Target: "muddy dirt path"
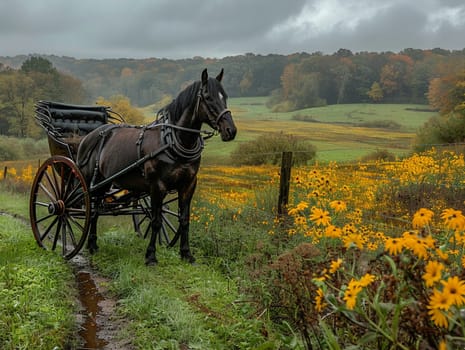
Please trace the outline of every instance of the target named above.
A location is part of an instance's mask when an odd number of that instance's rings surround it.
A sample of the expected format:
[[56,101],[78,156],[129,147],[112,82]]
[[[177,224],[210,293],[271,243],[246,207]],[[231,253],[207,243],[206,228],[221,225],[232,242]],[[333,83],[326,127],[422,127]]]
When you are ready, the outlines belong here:
[[[78,291],[78,299],[79,309],[76,315],[76,322],[79,328],[75,338],[78,346],[75,350],[132,350],[136,349],[132,346],[130,339],[121,339],[120,335],[123,326],[127,324],[127,320],[118,316],[115,312],[117,300],[110,295],[108,288],[109,280],[101,276],[91,265],[88,259],[83,254],[78,254],[68,262],[72,266]],[[0,215],[5,215],[22,221],[24,224],[29,225],[29,220],[17,214],[0,211]]]
[[109,280],[99,275],[91,266],[90,261],[84,256],[79,254],[69,261],[73,268],[75,274],[77,287],[79,292],[78,298],[80,303],[80,308],[76,316],[78,324],[80,328],[77,336],[79,345],[78,350],[96,349],[111,350],[129,350],[134,348],[128,339],[121,339],[120,335],[122,326],[127,322],[117,315],[115,311],[117,301],[109,295],[108,287]]

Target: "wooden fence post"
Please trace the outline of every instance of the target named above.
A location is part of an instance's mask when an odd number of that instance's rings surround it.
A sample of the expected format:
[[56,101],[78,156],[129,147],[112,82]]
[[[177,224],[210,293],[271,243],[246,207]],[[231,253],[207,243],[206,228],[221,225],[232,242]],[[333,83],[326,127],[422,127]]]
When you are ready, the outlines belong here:
[[4,168],[3,177],[4,181],[5,180],[7,176],[8,168],[6,165]]
[[289,199],[289,193],[291,172],[292,162],[292,152],[283,152],[282,155],[281,171],[280,178],[280,187],[278,203],[278,215],[282,216],[283,215],[287,215],[287,207]]

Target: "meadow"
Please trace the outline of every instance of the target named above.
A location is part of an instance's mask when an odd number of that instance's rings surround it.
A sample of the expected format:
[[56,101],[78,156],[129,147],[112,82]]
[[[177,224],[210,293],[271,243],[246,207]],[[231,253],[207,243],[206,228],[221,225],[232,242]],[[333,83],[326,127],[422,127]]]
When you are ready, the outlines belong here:
[[[161,349],[387,349],[454,349],[465,346],[465,320],[462,313],[465,302],[465,215],[465,160],[463,154],[434,149],[423,154],[413,154],[407,149],[408,138],[429,112],[411,111],[412,106],[375,106],[379,120],[385,120],[390,113],[403,112],[408,121],[395,131],[371,129],[368,138],[377,133],[391,134],[400,133],[406,137],[402,151],[410,154],[393,162],[360,162],[356,152],[350,152],[350,160],[336,161],[326,158],[316,164],[292,168],[290,201],[287,216],[276,216],[280,168],[276,166],[236,167],[215,163],[218,149],[208,141],[191,214],[192,246],[198,262],[196,266],[181,263],[176,250],[161,248],[158,267],[148,268],[142,263],[146,242],[134,236],[129,218],[109,218],[101,222],[99,229],[100,251],[90,258],[94,267],[110,280],[109,288],[113,296],[118,299],[117,316],[124,319],[126,326],[122,336],[129,337],[136,348]],[[367,113],[369,106],[356,105],[341,107],[341,114],[330,123],[298,121],[290,114],[263,114],[261,122],[254,122],[252,116],[266,110],[260,99],[230,101],[239,129],[244,128],[243,138],[260,131],[253,124],[269,125],[275,131],[280,124],[303,134],[326,123],[329,130],[344,132],[347,138],[361,126],[340,126],[348,120],[347,111],[363,110]],[[2,181],[2,210],[27,217],[27,188],[35,166],[24,164]],[[24,227],[21,232],[14,231],[2,241],[2,254],[18,243],[27,247],[24,253],[17,249],[12,263],[6,262],[2,271],[9,271],[20,261],[37,259],[32,236]],[[64,272],[53,282],[53,275],[47,275],[48,284],[70,280],[70,272],[54,257],[50,264]],[[5,322],[8,313],[0,317],[1,335],[19,327],[19,320]],[[328,108],[298,112],[316,120],[328,118]],[[43,344],[64,343],[59,334],[46,335]],[[21,344],[0,338],[6,348],[21,348]],[[74,325],[63,321],[61,334],[69,334]],[[34,325],[36,312],[25,314],[29,325]],[[347,143],[339,133],[330,143]],[[9,273],[1,276],[0,285],[4,287]],[[24,294],[17,288],[16,299],[24,298]],[[327,154],[344,155],[338,148]],[[56,305],[52,295],[45,305]],[[14,236],[21,236],[21,242],[15,242]]]
[[[311,142],[317,149],[317,160],[325,162],[332,161],[344,162],[358,160],[362,157],[377,150],[384,149],[400,157],[406,155],[411,151],[412,141],[418,128],[422,126],[429,118],[438,113],[429,110],[423,105],[401,104],[357,104],[335,105],[305,109],[293,112],[281,113],[272,112],[266,105],[267,97],[254,97],[250,98],[232,98],[228,103],[239,131],[233,143],[224,143],[216,137],[206,141],[206,151],[203,156],[204,164],[217,164],[224,165],[228,164],[228,155],[237,147],[237,143],[250,141],[263,134],[278,132],[300,136]],[[154,119],[154,107],[145,107],[144,112],[148,121]],[[387,121],[394,122],[396,129],[385,125]],[[297,116],[311,121],[296,120]]]

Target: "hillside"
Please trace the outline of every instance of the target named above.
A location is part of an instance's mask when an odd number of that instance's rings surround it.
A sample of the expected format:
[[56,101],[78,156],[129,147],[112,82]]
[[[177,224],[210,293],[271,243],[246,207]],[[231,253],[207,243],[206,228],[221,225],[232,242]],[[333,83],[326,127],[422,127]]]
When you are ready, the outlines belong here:
[[[198,57],[176,60],[158,58],[136,59],[127,58],[115,59],[79,59],[49,55],[41,56],[51,62],[58,70],[71,75],[81,80],[88,95],[88,100],[93,101],[100,96],[107,98],[117,94],[128,96],[134,105],[141,107],[149,105],[160,100],[167,95],[174,96],[191,81],[198,80],[203,69],[208,68],[210,75],[214,77],[223,67],[225,71],[223,84],[230,97],[244,97],[273,96],[273,104],[282,104],[288,110],[328,104],[365,103],[372,100],[393,103],[427,103],[426,98],[430,81],[451,66],[458,71],[464,68],[465,51],[406,49],[398,53],[388,52],[375,53],[367,52],[353,53],[349,50],[341,49],[329,56],[318,52],[309,54],[304,52],[288,55],[256,55],[252,53],[218,59]],[[17,69],[29,56],[0,57],[0,73],[3,65]],[[374,89],[374,83],[378,83],[378,90]],[[367,95],[371,90],[371,98]]]
[[[323,107],[302,109],[294,112],[282,113],[272,112],[266,105],[267,97],[231,99],[229,104],[239,132],[234,142],[226,143],[215,137],[207,141],[205,150],[203,154],[203,162],[210,164],[230,164],[229,154],[237,147],[238,143],[249,141],[254,139],[258,136],[269,133],[280,132],[291,134],[304,138],[317,147],[317,159],[324,162],[331,161],[355,161],[368,154],[383,149],[400,156],[408,154],[411,150],[412,141],[418,128],[438,112],[428,111],[422,105],[402,104],[356,104],[334,105]],[[308,116],[312,118],[308,121],[298,120],[299,116]],[[151,110],[147,107],[146,112]]]

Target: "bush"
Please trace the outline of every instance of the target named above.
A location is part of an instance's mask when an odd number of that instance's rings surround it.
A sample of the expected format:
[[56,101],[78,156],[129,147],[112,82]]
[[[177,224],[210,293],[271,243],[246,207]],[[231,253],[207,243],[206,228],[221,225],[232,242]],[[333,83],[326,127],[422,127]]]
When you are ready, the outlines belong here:
[[13,160],[18,160],[20,157],[20,151],[21,151],[16,145],[15,139],[14,138],[6,137],[1,137],[0,140],[0,161]]
[[0,161],[27,159],[37,157],[35,156],[49,155],[49,151],[48,146],[47,139],[38,140],[34,140],[30,138],[17,138],[13,137],[1,136],[0,139]]
[[393,161],[397,158],[396,157],[393,153],[386,150],[384,149],[380,149],[382,150],[377,150],[366,155],[361,159],[362,162],[375,161]]
[[414,143],[414,149],[417,153],[428,149],[435,145],[442,144],[463,142],[465,139],[465,116],[461,113],[452,113],[449,115],[430,118],[418,131]]
[[256,165],[269,164],[276,165],[280,163],[283,152],[289,151],[294,153],[293,160],[293,165],[305,165],[316,156],[316,150],[314,146],[304,139],[293,135],[289,135],[282,133],[263,134],[255,140],[240,144],[231,154],[232,160],[235,165]]

